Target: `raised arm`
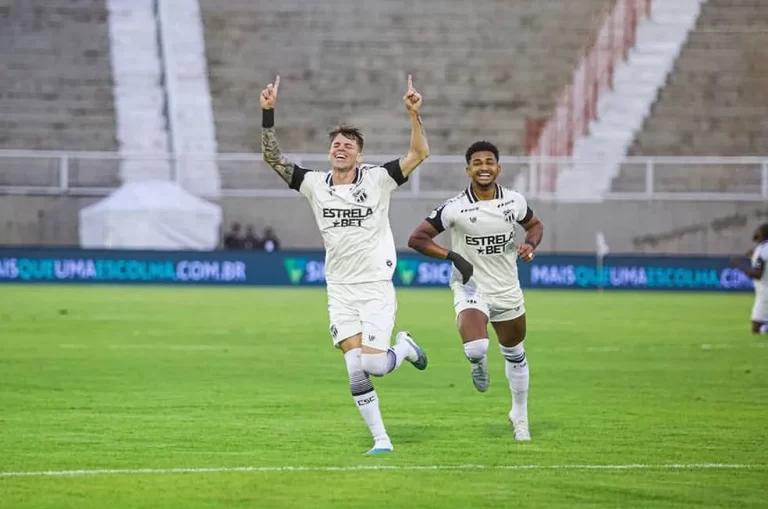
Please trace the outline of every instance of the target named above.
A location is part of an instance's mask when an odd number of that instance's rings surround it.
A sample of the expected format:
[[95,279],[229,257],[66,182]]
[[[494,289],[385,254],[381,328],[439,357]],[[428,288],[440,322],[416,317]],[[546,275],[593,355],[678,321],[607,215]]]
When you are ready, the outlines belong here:
[[413,87],[411,74],[408,77],[408,89],[403,99],[411,122],[411,137],[409,150],[405,156],[400,159],[400,165],[404,177],[408,177],[429,155],[429,148],[426,135],[422,121],[420,117],[420,109],[422,102],[422,97]]
[[262,122],[261,141],[263,158],[272,169],[275,170],[286,183],[291,184],[293,178],[294,168],[294,163],[282,155],[278,143],[274,124],[275,112],[275,108],[280,81],[280,77],[277,76],[274,84],[270,83],[261,93],[260,98],[260,104],[262,111]]

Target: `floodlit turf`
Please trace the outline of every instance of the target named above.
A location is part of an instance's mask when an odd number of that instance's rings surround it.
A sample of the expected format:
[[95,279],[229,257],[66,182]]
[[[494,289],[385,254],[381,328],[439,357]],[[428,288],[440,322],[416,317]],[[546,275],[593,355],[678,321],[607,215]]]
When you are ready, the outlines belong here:
[[[411,331],[429,354],[430,368],[420,373],[407,364],[389,377],[374,380],[396,453],[385,457],[363,457],[371,442],[349,394],[343,357],[331,347],[323,290],[274,289],[0,286],[0,507],[38,509],[152,507],[204,508],[557,507],[768,507],[768,342],[747,332],[751,295],[528,292],[531,443],[515,443],[506,419],[510,398],[497,346],[491,347],[491,389],[483,395],[474,391],[454,327],[449,290],[399,290],[399,325]],[[108,473],[82,475],[17,477],[6,473],[108,469],[199,469],[255,466],[253,471]],[[668,465],[728,464],[745,468],[663,468]],[[625,469],[573,468],[579,466],[636,465]],[[305,471],[275,469],[285,467],[309,467]],[[466,463],[475,468],[448,469]]]

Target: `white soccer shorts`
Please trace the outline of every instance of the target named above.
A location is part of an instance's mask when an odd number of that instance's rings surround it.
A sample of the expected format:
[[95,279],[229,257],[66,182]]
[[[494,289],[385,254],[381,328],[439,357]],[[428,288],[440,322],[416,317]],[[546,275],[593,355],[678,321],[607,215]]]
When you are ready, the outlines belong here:
[[757,298],[756,296],[752,311],[751,318],[752,321],[763,322],[768,322],[768,298],[763,297]]
[[377,281],[373,282],[350,284],[327,284],[328,306],[330,322],[330,330],[335,347],[343,340],[362,333],[362,345],[385,351],[391,346],[391,337],[394,326],[397,307],[395,290],[392,281]]
[[466,309],[475,309],[479,310],[485,314],[491,322],[499,322],[512,320],[521,317],[525,312],[524,299],[522,291],[519,287],[505,294],[489,296],[483,294],[477,291],[471,281],[467,285],[455,284],[451,286],[454,296],[454,305],[456,316]]

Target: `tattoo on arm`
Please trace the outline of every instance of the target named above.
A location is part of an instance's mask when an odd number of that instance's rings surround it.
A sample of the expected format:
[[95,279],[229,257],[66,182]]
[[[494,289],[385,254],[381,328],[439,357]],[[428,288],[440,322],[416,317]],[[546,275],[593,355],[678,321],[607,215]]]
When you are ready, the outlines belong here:
[[290,184],[293,177],[294,167],[294,163],[282,155],[278,144],[275,127],[269,128],[262,128],[262,135],[261,140],[263,157],[269,166],[278,173],[285,182]]

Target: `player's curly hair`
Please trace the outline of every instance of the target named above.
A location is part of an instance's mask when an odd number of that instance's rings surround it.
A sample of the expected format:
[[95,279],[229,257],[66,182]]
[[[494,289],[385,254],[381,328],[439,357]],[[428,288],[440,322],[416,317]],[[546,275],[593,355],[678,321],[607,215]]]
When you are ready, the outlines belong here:
[[364,141],[364,137],[360,129],[350,125],[342,124],[335,128],[329,132],[329,145],[333,140],[339,134],[351,140],[355,140],[360,151],[363,151]]
[[[757,229],[756,233],[760,233],[759,234],[762,240],[768,240],[768,223],[762,223]],[[758,240],[756,235],[754,240],[756,241]]]
[[497,162],[499,161],[499,150],[493,143],[483,140],[474,142],[467,150],[465,154],[465,159],[468,164],[471,158],[474,153],[484,151],[488,151],[494,154]]

